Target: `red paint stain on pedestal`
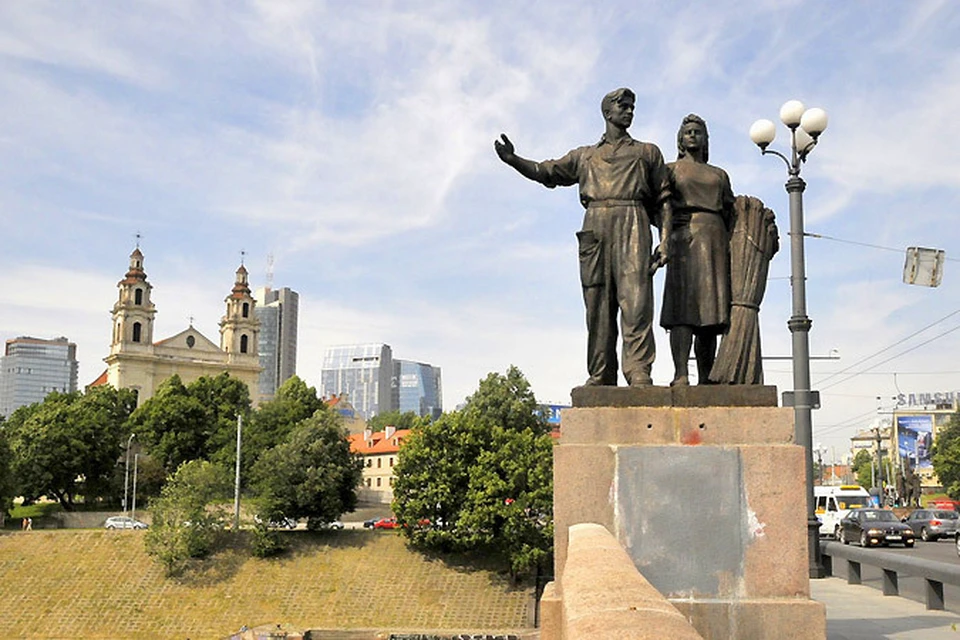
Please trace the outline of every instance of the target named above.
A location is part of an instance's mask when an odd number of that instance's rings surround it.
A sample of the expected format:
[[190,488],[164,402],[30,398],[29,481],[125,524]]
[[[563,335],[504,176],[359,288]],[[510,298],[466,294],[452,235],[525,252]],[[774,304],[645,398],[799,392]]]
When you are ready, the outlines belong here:
[[690,431],[682,435],[681,442],[686,445],[696,445],[701,444],[702,438],[700,433],[697,429],[697,431]]

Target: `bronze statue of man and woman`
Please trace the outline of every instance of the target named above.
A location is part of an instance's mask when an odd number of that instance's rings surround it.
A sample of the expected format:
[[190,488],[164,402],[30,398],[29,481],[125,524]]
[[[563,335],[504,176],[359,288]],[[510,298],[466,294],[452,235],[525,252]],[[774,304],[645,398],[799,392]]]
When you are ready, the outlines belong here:
[[[661,266],[667,266],[659,324],[668,330],[675,375],[670,386],[689,385],[688,363],[692,347],[697,362],[698,383],[763,384],[757,314],[765,285],[767,264],[778,247],[774,214],[755,198],[734,196],[727,172],[710,164],[706,121],[693,114],[684,117],[677,135],[678,160],[666,164],[657,145],[635,140],[626,132],[634,119],[635,93],[622,87],[605,95],[600,106],[607,126],[598,143],[573,149],[559,159],[536,162],[518,156],[506,134],[494,143],[498,157],[525,177],[549,187],[577,185],[585,212],[582,229],[578,234],[580,270],[588,332],[588,385],[617,385],[618,316],[622,340],[622,370],[629,386],[640,387],[652,385],[651,370],[654,359],[652,274]],[[652,227],[658,228],[659,246],[652,248]],[[719,337],[724,336],[718,356]]]

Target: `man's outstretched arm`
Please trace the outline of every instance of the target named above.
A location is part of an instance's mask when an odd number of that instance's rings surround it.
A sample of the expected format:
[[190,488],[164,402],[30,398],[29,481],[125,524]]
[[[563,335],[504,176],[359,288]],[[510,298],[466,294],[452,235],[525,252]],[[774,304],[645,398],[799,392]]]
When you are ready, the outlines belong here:
[[540,182],[538,167],[538,163],[521,157],[516,155],[513,143],[509,139],[505,134],[501,134],[500,139],[494,141],[495,150],[499,158],[506,164],[512,167],[522,175],[528,179]]

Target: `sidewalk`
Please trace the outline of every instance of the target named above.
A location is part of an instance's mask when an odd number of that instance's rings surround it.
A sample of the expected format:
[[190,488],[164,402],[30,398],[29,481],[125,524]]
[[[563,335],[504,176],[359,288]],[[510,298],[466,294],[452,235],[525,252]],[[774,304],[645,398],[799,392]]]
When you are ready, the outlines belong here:
[[877,589],[862,585],[848,585],[844,579],[832,577],[811,581],[811,597],[815,600],[825,603],[827,608],[827,640],[960,640],[960,616],[945,611],[928,611],[923,604],[898,596],[885,596]]

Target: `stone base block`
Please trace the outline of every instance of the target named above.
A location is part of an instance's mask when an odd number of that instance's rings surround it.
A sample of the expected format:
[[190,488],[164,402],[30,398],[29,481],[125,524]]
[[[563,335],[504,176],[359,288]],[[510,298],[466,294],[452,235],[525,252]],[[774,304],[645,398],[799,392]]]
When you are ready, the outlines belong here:
[[826,636],[826,611],[823,603],[807,599],[773,598],[775,599],[694,601],[671,600],[672,604],[683,613],[705,640],[766,640],[774,638],[778,640],[824,640]]
[[583,386],[574,388],[571,393],[573,407],[716,407],[778,406],[776,386],[750,385],[698,385],[696,386],[662,387],[655,386],[641,387]]
[[[560,442],[554,450],[555,575],[562,575],[566,561],[567,527],[584,522],[600,523],[613,534],[646,580],[683,612],[706,639],[775,638],[825,638],[825,615],[823,605],[810,600],[806,521],[805,450],[793,442],[793,410],[774,406],[642,406],[578,408],[563,410]],[[751,391],[766,394],[765,388]]]
[[539,618],[540,640],[562,640],[562,601],[558,592],[556,582],[552,581],[545,585],[539,604]]

